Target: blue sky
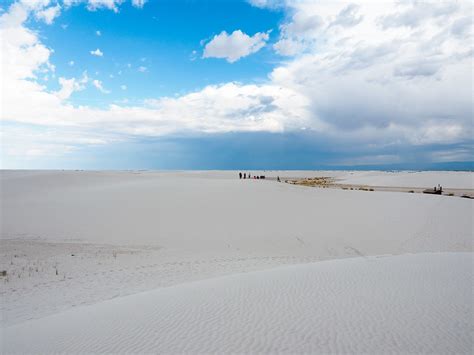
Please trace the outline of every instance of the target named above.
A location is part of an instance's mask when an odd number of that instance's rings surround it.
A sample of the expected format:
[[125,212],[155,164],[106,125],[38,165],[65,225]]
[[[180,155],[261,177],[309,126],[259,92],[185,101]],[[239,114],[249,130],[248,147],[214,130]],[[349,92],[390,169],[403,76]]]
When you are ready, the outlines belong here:
[[20,0],[0,3],[0,30],[5,41],[4,64],[0,75],[5,88],[2,93],[2,168],[135,169],[303,169],[350,167],[423,169],[441,167],[472,168],[472,59],[473,47],[472,4],[468,2],[405,3],[387,2],[378,5],[367,1],[325,2],[282,0],[216,1]]
[[[206,85],[232,81],[253,82],[262,81],[275,65],[276,59],[268,47],[231,65],[225,61],[214,59],[201,60],[202,52],[201,41],[208,39],[223,31],[232,32],[238,28],[247,33],[263,32],[276,28],[284,15],[281,11],[269,11],[253,7],[243,1],[149,1],[144,9],[139,9],[128,3],[121,4],[119,13],[108,10],[89,11],[85,6],[74,6],[67,10],[51,26],[31,19],[28,23],[40,32],[48,46],[56,49],[49,59],[56,65],[56,71],[67,77],[78,77],[86,70],[92,76],[102,81],[105,87],[111,91],[110,95],[96,97],[94,90],[85,90],[71,97],[71,102],[79,104],[85,102],[89,104],[108,104],[125,98],[136,101],[159,96],[172,96],[198,90]],[[90,51],[98,48],[104,53],[103,57],[90,56]],[[58,89],[58,83],[46,83],[51,90]],[[127,93],[120,89],[121,85],[127,85]],[[138,72],[140,67],[146,68],[145,73]],[[69,61],[74,61],[74,65],[69,65]],[[100,31],[100,36],[95,32]]]

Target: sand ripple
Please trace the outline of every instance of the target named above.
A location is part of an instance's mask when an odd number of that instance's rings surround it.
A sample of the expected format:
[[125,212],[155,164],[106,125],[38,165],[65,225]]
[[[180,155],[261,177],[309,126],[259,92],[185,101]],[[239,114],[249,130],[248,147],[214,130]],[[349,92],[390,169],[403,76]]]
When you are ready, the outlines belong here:
[[413,353],[470,353],[473,346],[472,253],[436,253],[425,254],[344,259],[294,266],[286,266],[271,270],[234,275],[188,283],[81,307],[37,320],[30,321],[3,329],[2,334],[3,352],[69,352],[165,352],[246,353],[250,352],[287,353],[327,352],[332,353],[390,353],[394,352]]

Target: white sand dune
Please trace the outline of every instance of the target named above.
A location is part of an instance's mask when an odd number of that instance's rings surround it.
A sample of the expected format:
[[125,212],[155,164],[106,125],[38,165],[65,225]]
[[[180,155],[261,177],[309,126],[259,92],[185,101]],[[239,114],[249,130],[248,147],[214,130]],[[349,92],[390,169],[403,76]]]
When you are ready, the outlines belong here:
[[[392,192],[373,192],[310,188],[271,181],[238,180],[236,172],[154,172],[0,171],[1,232],[0,239],[0,270],[7,270],[7,276],[0,278],[0,311],[3,352],[143,352],[147,351],[230,352],[260,351],[271,352],[358,352],[362,351],[467,352],[472,348],[472,297],[466,296],[472,285],[473,200],[452,197]],[[268,176],[294,177],[315,176],[368,179],[378,184],[400,180],[419,186],[435,180],[447,187],[467,188],[473,173],[283,172],[264,172]],[[295,267],[282,265],[305,264]],[[394,255],[386,258],[373,256]]]
[[179,353],[183,352],[200,353],[394,353],[471,353],[473,344],[472,253],[436,253],[386,257],[356,258],[277,268],[273,270],[228,276],[170,287],[83,307],[2,329],[2,353],[97,353],[158,352]]
[[[1,200],[3,216],[1,231],[2,238],[39,238],[51,240],[85,241],[93,243],[140,245],[152,245],[195,253],[213,250],[238,250],[252,254],[256,252],[274,253],[289,252],[317,254],[321,256],[352,256],[356,248],[362,254],[372,255],[416,251],[462,251],[471,241],[473,201],[439,196],[424,196],[395,193],[332,190],[307,188],[269,181],[237,180],[235,172],[174,173],[132,172],[1,172]],[[429,239],[420,249],[417,245],[421,239]]]
[[427,188],[431,188],[440,184],[443,188],[466,189],[474,189],[474,176],[472,172],[431,171],[409,172],[395,172],[375,171],[359,172],[350,172],[336,173],[336,176],[341,179],[341,183],[378,186]]

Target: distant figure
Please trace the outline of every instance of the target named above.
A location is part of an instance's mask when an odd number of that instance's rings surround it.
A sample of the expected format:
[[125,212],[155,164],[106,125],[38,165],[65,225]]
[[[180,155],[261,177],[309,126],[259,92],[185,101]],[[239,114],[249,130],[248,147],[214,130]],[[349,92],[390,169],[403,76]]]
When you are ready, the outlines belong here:
[[434,192],[436,192],[437,191],[437,187],[435,186],[434,188]]
[[281,177],[277,176],[277,182],[281,182],[280,178]]
[[244,179],[246,179],[246,173],[244,173],[243,178]]
[[255,177],[258,179],[259,179],[259,176]]
[[242,179],[242,174],[243,173],[239,172],[239,179]]
[[442,186],[440,185],[438,185],[439,189],[439,192],[442,193]]

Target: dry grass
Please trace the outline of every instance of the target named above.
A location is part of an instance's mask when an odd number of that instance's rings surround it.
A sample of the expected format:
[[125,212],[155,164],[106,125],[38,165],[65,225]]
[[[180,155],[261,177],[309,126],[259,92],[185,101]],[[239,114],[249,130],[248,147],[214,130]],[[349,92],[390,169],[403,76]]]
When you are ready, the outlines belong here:
[[313,178],[309,178],[298,180],[290,180],[289,182],[293,184],[298,185],[316,187],[327,187],[333,185],[335,180],[333,178],[329,177],[315,177]]

